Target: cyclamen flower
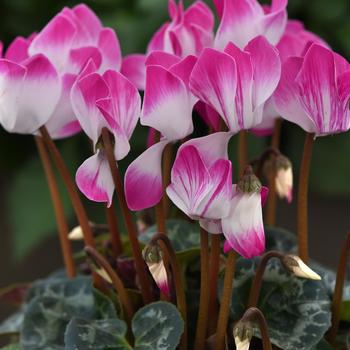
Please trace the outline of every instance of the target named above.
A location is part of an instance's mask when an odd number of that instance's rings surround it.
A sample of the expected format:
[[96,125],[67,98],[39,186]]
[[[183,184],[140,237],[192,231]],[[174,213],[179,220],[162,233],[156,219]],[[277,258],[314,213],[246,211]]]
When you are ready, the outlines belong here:
[[[103,72],[108,68],[119,69],[121,64],[121,57],[118,39],[112,29],[103,27],[96,15],[85,5],[81,4],[71,9],[65,8],[58,14],[37,34],[33,35],[27,39],[20,37],[16,38],[6,51],[4,58],[0,63],[4,67],[1,74],[2,84],[0,90],[3,108],[0,117],[0,122],[9,132],[26,133],[35,133],[44,124],[53,138],[59,138],[72,135],[81,130],[80,126],[72,109],[70,98],[70,93],[73,83],[85,73],[93,69]],[[28,62],[38,62],[34,73],[30,72],[33,66],[27,67]],[[14,100],[18,102],[14,106]]]
[[277,50],[266,41],[266,39],[260,36],[254,39],[245,47],[244,51],[241,50],[232,43],[228,44],[224,52],[209,48],[205,49],[199,57],[190,77],[190,87],[192,92],[203,102],[207,104],[215,110],[224,120],[230,131],[235,133],[241,130],[249,129],[261,123],[264,104],[273,93],[279,81],[281,66],[279,56]]
[[102,75],[96,73],[92,73],[85,76],[79,80],[73,85],[71,97],[74,111],[84,131],[92,141],[96,153],[85,161],[79,168],[76,175],[76,181],[79,188],[87,198],[94,201],[101,202],[106,202],[111,205],[114,189],[114,185],[109,166],[103,146],[100,141],[101,131],[105,126],[113,134],[115,141],[115,147],[114,151],[116,160],[120,160],[126,156],[130,149],[129,140],[137,123],[140,114],[141,106],[141,98],[135,86],[121,74],[115,71],[108,70]]
[[350,112],[349,108],[350,88],[350,66],[348,62],[339,55],[324,47],[317,44],[312,44],[304,57],[291,57],[283,64],[281,80],[274,95],[274,100],[277,110],[282,117],[298,125],[306,131],[320,136],[348,131],[350,124]]
[[[329,46],[319,37],[315,34],[304,29],[302,22],[295,20],[289,20],[287,24],[286,31],[276,47],[278,49],[282,63],[286,61],[289,57],[296,56],[300,57],[304,56],[308,48],[312,43],[316,43],[325,47]],[[262,122],[254,128],[253,133],[259,136],[266,136],[272,134],[275,121],[279,116],[274,104],[272,96],[266,103],[264,107]]]
[[272,0],[272,4],[270,7],[266,6],[261,6],[257,0],[214,0],[218,13],[223,15],[215,38],[214,48],[223,50],[230,41],[240,48],[244,48],[252,39],[258,36],[264,36],[272,45],[276,45],[279,41],[284,33],[287,22],[287,6],[288,0]]
[[148,45],[146,55],[138,54],[133,54],[125,57],[122,66],[122,73],[132,81],[140,90],[144,90],[146,78],[145,79],[146,69],[145,62],[148,55],[154,51],[163,51],[183,58],[189,55],[198,55],[204,47],[210,47],[213,43],[213,39],[214,17],[210,9],[201,1],[197,1],[184,11],[182,0],[178,4],[173,0],[169,0],[168,7],[171,21],[163,24],[153,37]]
[[206,158],[203,158],[195,146],[191,145],[182,146],[178,153],[171,172],[171,182],[166,191],[172,202],[188,216],[192,219],[197,220],[216,220],[226,216],[228,213],[228,207],[232,191],[232,175],[231,162],[225,159],[220,159],[205,163]]
[[[188,56],[181,60],[176,56],[162,52],[155,52],[149,58],[150,65],[147,66],[146,81],[146,87],[141,118],[141,124],[156,129],[162,136],[161,141],[153,145],[149,148],[130,164],[125,175],[125,191],[127,203],[130,209],[135,210],[141,210],[156,205],[160,200],[163,194],[161,164],[163,150],[168,143],[183,139],[193,132],[192,110],[196,100],[189,90],[188,83],[189,76],[196,61],[195,56]],[[159,62],[156,66],[151,63]]]
[[262,207],[267,197],[268,191],[267,187],[262,187],[259,181],[252,172],[251,168],[247,167],[245,174],[240,182],[233,187],[233,193],[229,209],[229,214],[221,220],[223,233],[226,239],[224,247],[225,252],[233,249],[246,258],[251,258],[262,254],[265,249],[265,242],[264,227],[262,215]]

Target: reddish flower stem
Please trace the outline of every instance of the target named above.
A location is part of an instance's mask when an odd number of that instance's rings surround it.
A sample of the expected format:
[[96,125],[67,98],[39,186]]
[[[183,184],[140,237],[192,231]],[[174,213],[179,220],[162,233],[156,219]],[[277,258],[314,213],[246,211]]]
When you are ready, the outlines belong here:
[[339,260],[335,287],[333,295],[332,306],[332,325],[327,336],[327,338],[331,345],[335,346],[336,337],[338,330],[340,319],[340,313],[342,301],[343,291],[346,275],[347,261],[350,249],[350,232],[346,238],[345,242],[342,248],[341,254]]
[[95,249],[87,245],[85,248],[86,253],[102,268],[106,271],[111,280],[121,302],[124,312],[125,312],[126,320],[129,326],[131,325],[131,321],[134,314],[134,309],[128,294],[124,286],[122,281],[116,272],[105,258]]
[[65,267],[66,272],[68,277],[71,278],[75,277],[76,271],[74,260],[72,252],[71,243],[68,238],[69,230],[64,211],[63,204],[60,197],[59,191],[48,153],[45,146],[44,142],[41,137],[35,135],[35,140],[39,155],[41,159],[50,192],[56,219],[60,242],[62,255]]
[[[152,238],[150,244],[158,243],[164,255],[168,256],[168,261],[172,271],[174,285],[175,287],[177,306],[181,314],[184,321],[185,327],[184,332],[181,339],[180,350],[187,350],[187,310],[186,297],[184,287],[184,283],[179,264],[177,260],[176,254],[174,250],[171,242],[169,238],[165,235],[161,233],[156,233]],[[167,271],[168,276],[170,276],[168,269]]]
[[221,240],[220,235],[212,234],[211,237],[211,247],[209,260],[210,264],[209,270],[210,268],[209,278],[210,282],[209,291],[209,310],[208,312],[210,316],[208,320],[208,329],[209,335],[215,334],[215,330],[217,323],[218,311],[217,292],[217,288],[218,278],[220,266],[220,254],[221,248],[220,244]]
[[281,253],[277,251],[269,251],[263,255],[255,273],[255,274],[250,291],[250,293],[248,301],[248,307],[256,307],[258,303],[259,298],[262,284],[263,277],[268,261],[272,258],[277,258],[281,260],[282,261],[284,257],[285,256]]
[[223,350],[225,345],[225,338],[230,308],[232,298],[233,284],[236,262],[237,255],[234,251],[230,251],[227,258],[226,264],[226,268],[223,287],[223,292],[222,294],[216,334],[215,341],[215,350]]
[[78,220],[83,232],[85,244],[91,246],[95,247],[95,244],[92,232],[85,209],[82,203],[75,184],[71,177],[67,167],[62,157],[55,144],[51,138],[45,126],[40,127],[41,136],[42,135],[46,145],[50,152],[54,160],[58,170],[68,191],[70,198]]
[[153,299],[151,292],[151,282],[150,277],[147,271],[147,267],[143,259],[137,236],[137,231],[133,219],[126,202],[124,190],[122,181],[114,154],[114,152],[110,134],[107,128],[102,128],[102,136],[104,147],[106,153],[110,168],[118,199],[120,208],[121,208],[130,241],[134,259],[136,271],[139,279],[141,291],[144,303],[146,304],[150,303]]
[[194,347],[195,350],[199,350],[204,349],[207,330],[208,313],[209,299],[209,243],[208,245],[209,238],[208,233],[202,228],[200,228],[200,241],[201,263],[200,261],[201,269],[201,276],[200,291],[199,308],[197,322],[197,326]]
[[120,233],[119,228],[117,217],[114,208],[114,199],[113,202],[111,206],[110,207],[106,207],[106,216],[109,228],[110,237],[113,251],[115,257],[116,257],[120,256],[123,252],[123,245],[122,245]]
[[[274,226],[276,223],[276,218],[277,196],[275,181],[276,174],[272,171],[268,180],[269,193],[267,201],[266,215],[265,224],[268,226]],[[279,150],[280,143],[282,119],[279,118],[275,120],[274,129],[271,141],[271,148]]]
[[169,217],[170,207],[170,200],[165,190],[168,185],[170,184],[171,180],[171,171],[173,160],[173,144],[171,143],[166,146],[164,150],[163,161],[163,185],[164,189],[163,200],[163,204],[164,210],[165,220]]
[[250,307],[245,313],[241,319],[242,322],[253,322],[258,324],[260,331],[262,339],[263,346],[263,350],[272,350],[272,347],[268,332],[268,328],[266,320],[263,314],[259,309],[255,307]]
[[301,163],[299,180],[299,184],[297,206],[297,218],[298,240],[299,257],[307,264],[309,259],[308,246],[308,188],[310,168],[314,138],[315,135],[311,133],[306,133],[303,155]]
[[239,132],[238,139],[238,161],[239,177],[243,176],[244,171],[246,166],[248,163],[248,148],[247,131],[243,130]]

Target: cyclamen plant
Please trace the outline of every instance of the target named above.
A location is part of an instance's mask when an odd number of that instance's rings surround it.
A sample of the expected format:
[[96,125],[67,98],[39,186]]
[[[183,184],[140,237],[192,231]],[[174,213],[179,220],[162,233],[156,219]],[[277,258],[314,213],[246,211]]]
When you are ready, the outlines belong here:
[[[342,298],[349,298],[349,286],[344,280],[347,254],[350,247],[349,236],[342,252],[337,275],[309,260],[307,213],[308,180],[313,142],[317,137],[349,131],[350,125],[350,64],[316,35],[306,30],[301,22],[287,18],[287,0],[273,0],[270,6],[263,6],[255,0],[213,0],[219,19],[218,29],[214,31],[215,16],[207,5],[198,0],[185,10],[182,1],[169,0],[169,22],[162,25],[149,42],[146,53],[136,53],[122,58],[117,35],[111,28],[104,27],[93,11],[84,4],[62,10],[42,30],[28,38],[17,37],[9,46],[0,60],[0,123],[8,132],[33,135],[44,167],[55,213],[65,270],[39,281],[2,292],[1,299],[7,299],[24,289],[20,311],[0,325],[0,335],[11,334],[9,349],[39,350],[60,349],[182,349],[245,349],[330,349],[343,341],[338,330],[340,321],[349,321]],[[277,196],[291,203],[293,196],[293,174],[291,161],[279,150],[282,119],[297,124],[307,133],[299,176],[297,235],[275,228]],[[74,180],[53,140],[72,136],[82,131],[93,154],[78,167]],[[147,148],[129,164],[124,177],[119,164],[133,148],[132,136],[138,122],[149,129]],[[70,231],[54,173],[54,165],[64,181],[79,225]],[[99,202],[106,208],[107,226],[90,223],[78,190],[91,201]],[[271,145],[253,160],[248,157],[247,133],[266,139]],[[238,137],[238,164],[232,163],[228,142]],[[84,240],[83,254],[73,254],[72,240]],[[120,229],[115,207],[122,213],[126,234]],[[192,121],[201,117],[205,124]],[[138,212],[137,222],[132,212]]]

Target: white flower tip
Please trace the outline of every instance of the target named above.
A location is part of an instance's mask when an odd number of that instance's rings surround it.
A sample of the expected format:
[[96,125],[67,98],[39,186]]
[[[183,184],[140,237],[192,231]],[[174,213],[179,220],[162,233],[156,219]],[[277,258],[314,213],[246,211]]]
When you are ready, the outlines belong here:
[[83,240],[83,232],[81,226],[77,226],[71,230],[68,235],[69,240]]
[[246,338],[242,340],[239,336],[235,336],[234,339],[235,339],[236,349],[239,350],[249,350],[250,344],[250,339],[248,338]]
[[293,178],[293,176],[292,167],[284,168],[282,167],[277,171],[275,180],[275,184],[277,193],[280,198],[286,198],[289,203],[292,201]]
[[110,277],[106,271],[106,270],[102,268],[98,268],[94,270],[96,273],[106,281],[111,284],[112,284],[112,281]]
[[284,262],[289,270],[295,275],[298,277],[314,280],[320,280],[322,279],[320,275],[319,275],[303,262],[300,258],[300,257],[293,255],[289,255],[285,257]]

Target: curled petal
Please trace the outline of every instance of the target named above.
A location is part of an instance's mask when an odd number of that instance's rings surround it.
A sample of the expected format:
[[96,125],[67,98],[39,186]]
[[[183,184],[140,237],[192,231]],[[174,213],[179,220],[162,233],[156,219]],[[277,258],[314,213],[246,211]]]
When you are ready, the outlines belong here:
[[96,202],[106,202],[110,207],[112,200],[114,189],[114,185],[109,166],[106,156],[103,151],[99,150],[96,154],[86,160],[78,169],[76,175],[76,182],[81,192],[89,199]]
[[133,54],[124,57],[121,68],[121,73],[131,81],[139,90],[145,90],[146,70],[145,64],[146,56],[141,54]]
[[103,57],[102,64],[99,70],[103,73],[108,69],[119,71],[121,67],[122,59],[119,41],[115,32],[115,31],[110,28],[105,28],[100,31],[98,42],[98,47]]
[[101,66],[102,58],[101,54],[98,48],[94,47],[81,47],[83,48],[73,49],[70,51],[68,61],[65,70],[68,73],[77,74],[81,72],[91,59],[97,68]]
[[263,226],[261,199],[261,194],[254,192],[249,194],[237,192],[236,188],[232,200],[229,215],[222,220],[223,233],[226,239],[225,250],[226,251],[233,249],[246,258],[251,258],[255,256],[261,255],[265,248],[264,225]]
[[95,144],[97,142],[103,127],[108,125],[105,119],[101,116],[101,112],[96,105],[97,100],[105,98],[109,95],[109,90],[107,85],[104,81],[101,76],[96,73],[92,73],[85,76],[81,79],[76,81],[73,85],[71,92],[71,101],[74,113],[79,121],[83,130],[94,143]]
[[153,36],[147,47],[147,52],[151,52],[156,50],[163,51],[163,50],[167,51],[169,50],[165,50],[165,41],[166,33],[168,29],[169,25],[169,23],[164,23],[161,27]]
[[212,31],[214,27],[214,17],[212,12],[210,9],[204,2],[200,1],[197,1],[189,7],[185,12],[184,17],[184,21],[198,26],[202,28],[206,31]]
[[141,124],[155,128],[159,131],[170,141],[181,139],[192,133],[193,129],[192,116],[192,107],[190,95],[185,85],[182,80],[171,73],[161,66],[148,66],[146,76],[146,85],[143,109],[141,119]]
[[197,61],[197,57],[196,57],[192,55],[189,55],[177,63],[173,64],[170,68],[169,71],[181,79],[184,83],[189,90],[189,84],[190,76],[194,66],[195,65]]
[[165,147],[169,142],[168,139],[157,143],[149,148],[130,164],[125,174],[125,193],[128,206],[131,210],[139,211],[153,206],[159,203],[163,194],[162,177],[161,166],[162,154]]
[[202,101],[198,101],[194,107],[195,110],[199,115],[212,130],[216,132],[220,131],[221,118],[219,114],[210,106]]
[[208,48],[204,49],[192,71],[190,79],[190,90],[202,101],[209,105],[223,117],[227,125],[231,128],[237,129],[235,120],[236,120],[234,113],[235,109],[235,102],[234,97],[236,93],[237,85],[237,73],[236,64],[233,58],[229,55],[213,49]]

